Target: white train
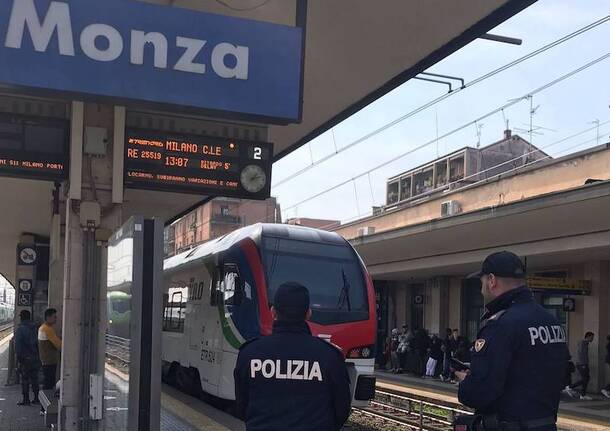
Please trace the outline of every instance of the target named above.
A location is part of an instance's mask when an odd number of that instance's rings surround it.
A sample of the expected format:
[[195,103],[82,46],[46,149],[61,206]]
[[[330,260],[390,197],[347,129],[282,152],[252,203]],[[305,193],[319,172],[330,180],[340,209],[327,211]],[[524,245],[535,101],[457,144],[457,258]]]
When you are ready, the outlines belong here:
[[234,400],[233,371],[240,345],[250,338],[268,335],[272,329],[270,303],[278,286],[286,281],[296,281],[308,287],[313,314],[309,324],[313,334],[324,338],[341,348],[346,358],[352,386],[354,405],[365,405],[375,394],[374,366],[376,329],[375,300],[372,282],[361,260],[349,243],[335,233],[294,226],[271,224],[259,224],[238,230],[222,238],[201,245],[189,251],[167,259],[164,264],[164,312],[162,342],[163,373],[165,381],[176,382],[183,390],[197,395],[205,393],[227,400]]
[[0,328],[4,327],[6,324],[13,323],[14,315],[14,303],[15,291],[13,287],[8,284],[8,282],[5,282],[1,275],[0,276]]

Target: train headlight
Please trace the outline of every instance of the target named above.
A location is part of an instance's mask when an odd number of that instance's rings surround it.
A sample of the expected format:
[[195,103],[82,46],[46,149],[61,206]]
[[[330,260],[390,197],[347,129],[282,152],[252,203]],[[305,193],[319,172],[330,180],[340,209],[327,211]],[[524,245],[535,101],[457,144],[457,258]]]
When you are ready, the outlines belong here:
[[374,355],[374,346],[364,346],[362,347],[354,348],[350,350],[347,356],[348,359],[368,359],[373,357]]

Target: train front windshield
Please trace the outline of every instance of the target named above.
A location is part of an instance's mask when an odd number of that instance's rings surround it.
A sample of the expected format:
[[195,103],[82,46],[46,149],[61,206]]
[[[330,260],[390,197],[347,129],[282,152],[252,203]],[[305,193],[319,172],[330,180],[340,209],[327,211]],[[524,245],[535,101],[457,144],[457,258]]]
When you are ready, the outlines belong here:
[[361,321],[369,318],[368,300],[365,277],[359,261],[353,250],[346,245],[335,245],[301,241],[281,238],[268,237],[263,239],[263,258],[268,289],[269,303],[273,302],[275,291],[283,282],[297,282],[307,287],[309,291],[313,322],[324,325]]

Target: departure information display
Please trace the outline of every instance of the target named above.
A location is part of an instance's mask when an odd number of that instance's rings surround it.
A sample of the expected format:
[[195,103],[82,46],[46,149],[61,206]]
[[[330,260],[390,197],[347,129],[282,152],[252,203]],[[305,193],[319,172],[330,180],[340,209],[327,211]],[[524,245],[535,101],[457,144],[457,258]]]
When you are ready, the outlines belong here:
[[125,149],[125,174],[124,181],[127,188],[135,188],[217,196],[223,196],[262,200],[270,197],[271,172],[273,149],[272,144],[224,138],[179,134],[137,129],[127,129]]
[[53,181],[60,181],[66,179],[68,171],[67,167],[69,150],[69,122],[64,120],[0,113],[0,175],[23,178],[29,178]]

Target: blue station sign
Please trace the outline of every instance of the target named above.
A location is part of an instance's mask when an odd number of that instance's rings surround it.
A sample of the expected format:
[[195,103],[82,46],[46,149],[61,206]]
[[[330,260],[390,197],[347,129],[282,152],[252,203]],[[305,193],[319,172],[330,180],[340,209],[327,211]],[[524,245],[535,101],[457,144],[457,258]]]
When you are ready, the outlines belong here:
[[298,28],[193,11],[180,8],[154,5],[132,0],[81,0],[61,1],[39,0],[0,0],[0,84],[12,86],[57,91],[86,96],[100,96],[123,102],[143,102],[184,107],[214,114],[233,115],[276,123],[296,122],[300,120],[302,67],[302,30]]

